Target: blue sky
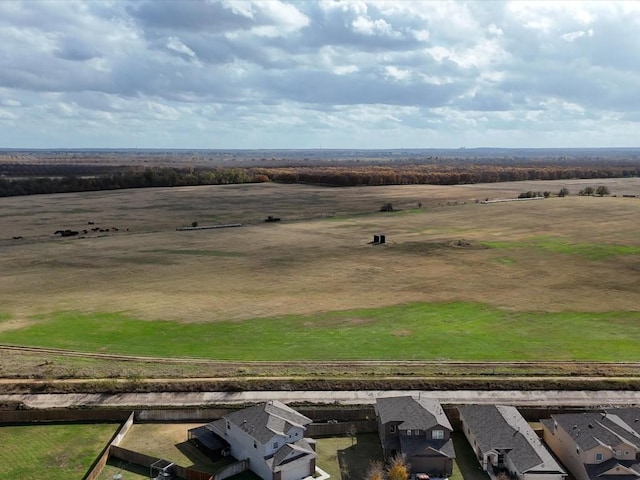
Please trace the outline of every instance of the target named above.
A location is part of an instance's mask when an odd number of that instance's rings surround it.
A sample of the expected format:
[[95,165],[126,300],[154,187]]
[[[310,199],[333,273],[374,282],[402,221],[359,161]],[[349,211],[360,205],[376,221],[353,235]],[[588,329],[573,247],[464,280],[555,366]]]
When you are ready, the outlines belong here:
[[637,133],[640,128],[640,2],[586,2],[572,1],[490,2],[282,0],[256,1],[143,1],[5,0],[0,2],[0,147],[23,148],[344,148],[585,147],[638,146]]

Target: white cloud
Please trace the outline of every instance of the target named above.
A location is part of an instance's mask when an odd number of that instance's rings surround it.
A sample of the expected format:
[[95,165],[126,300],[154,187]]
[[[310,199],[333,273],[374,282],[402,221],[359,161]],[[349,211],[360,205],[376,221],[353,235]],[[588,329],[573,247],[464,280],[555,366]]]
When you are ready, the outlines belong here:
[[167,40],[166,44],[167,48],[174,51],[185,55],[192,58],[196,58],[196,55],[194,51],[181,42],[179,38],[171,36]]
[[371,36],[378,35],[392,37],[400,37],[399,33],[394,31],[391,25],[383,19],[371,20],[365,17],[359,16],[352,23],[354,31],[361,34]]
[[[85,2],[81,1],[18,0],[0,3],[0,94],[1,115],[0,146],[77,146],[240,147],[371,146],[470,146],[475,142],[490,142],[499,146],[527,138],[527,132],[555,132],[552,139],[611,145],[635,142],[634,127],[640,120],[640,49],[640,4],[636,2],[512,2],[391,0],[367,1],[345,0],[274,1],[194,0],[187,2],[161,2],[134,0]],[[545,136],[531,134],[531,142],[545,142]]]
[[579,31],[571,32],[561,35],[562,39],[568,42],[573,42],[578,39],[584,36],[592,37],[593,35],[593,29],[590,29],[586,31]]

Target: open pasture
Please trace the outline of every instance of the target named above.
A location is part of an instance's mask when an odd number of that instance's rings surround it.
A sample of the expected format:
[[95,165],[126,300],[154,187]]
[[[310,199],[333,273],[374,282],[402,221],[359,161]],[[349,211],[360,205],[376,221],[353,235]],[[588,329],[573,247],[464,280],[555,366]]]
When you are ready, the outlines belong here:
[[[621,194],[640,194],[640,179],[611,179],[602,181],[526,182],[481,185],[344,188],[268,184],[133,190],[0,199],[0,246],[0,342],[19,341],[82,350],[122,351],[115,338],[126,331],[129,339],[121,342],[139,352],[153,350],[154,337],[166,326],[173,336],[202,338],[202,324],[219,323],[219,333],[241,336],[260,322],[326,322],[322,328],[345,326],[341,310],[386,309],[389,322],[409,304],[472,302],[504,315],[542,315],[540,322],[569,321],[572,312],[593,313],[591,329],[609,323],[608,312],[640,311],[640,198],[622,198]],[[514,197],[526,190],[558,192],[565,185],[572,191],[570,197],[483,205],[475,199]],[[68,239],[52,235],[58,229],[86,229],[89,222],[111,230]],[[587,185],[608,185],[614,197],[577,197],[577,191]],[[175,231],[195,221],[202,225],[243,222],[243,227],[211,230]],[[352,313],[347,326],[365,332],[372,321]],[[638,320],[631,313],[617,334],[630,336]],[[396,327],[395,338],[411,338],[419,326]],[[387,245],[369,245],[374,233],[386,233]],[[186,343],[167,355],[196,354]],[[401,211],[386,213],[377,211],[387,201]],[[263,223],[267,215],[280,216],[281,222]],[[164,343],[159,342],[153,354],[163,356]],[[462,320],[471,322],[478,312],[472,311]],[[283,334],[288,324],[282,324],[273,341]],[[126,324],[138,326],[137,333],[125,328]],[[91,340],[90,331],[101,332]]]

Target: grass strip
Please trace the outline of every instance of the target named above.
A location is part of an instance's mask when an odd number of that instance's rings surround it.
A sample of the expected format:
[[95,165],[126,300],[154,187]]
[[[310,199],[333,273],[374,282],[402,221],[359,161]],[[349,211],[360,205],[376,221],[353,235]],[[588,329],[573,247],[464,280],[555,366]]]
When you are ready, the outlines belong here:
[[604,260],[611,257],[629,255],[636,255],[640,254],[640,246],[618,245],[614,244],[570,243],[563,239],[552,237],[537,237],[528,240],[508,242],[483,242],[482,244],[487,247],[497,249],[534,248],[543,250],[547,252],[571,255],[577,255],[592,261]]
[[417,303],[381,308],[331,312],[305,316],[288,316],[207,323],[183,323],[175,321],[152,321],[133,318],[121,313],[95,313],[61,312],[39,317],[37,322],[0,333],[0,342],[21,345],[47,347],[89,352],[104,352],[131,355],[172,357],[197,357],[237,361],[276,360],[453,360],[476,361],[561,360],[609,361],[640,361],[640,312],[581,313],[506,312],[482,304],[461,302],[434,304]]

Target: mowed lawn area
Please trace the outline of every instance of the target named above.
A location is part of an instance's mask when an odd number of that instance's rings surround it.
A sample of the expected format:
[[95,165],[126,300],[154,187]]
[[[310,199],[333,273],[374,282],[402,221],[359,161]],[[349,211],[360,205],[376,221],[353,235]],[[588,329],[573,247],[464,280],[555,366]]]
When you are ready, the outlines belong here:
[[92,463],[99,455],[119,426],[115,424],[63,424],[59,425],[15,426],[0,426],[0,474],[6,479],[63,480],[81,478],[88,470]]
[[296,315],[240,321],[220,321],[206,324],[171,321],[148,321],[121,314],[67,312],[48,316],[31,325],[1,333],[0,340],[5,343],[51,347],[90,352],[108,352],[132,355],[179,357],[187,356],[229,360],[326,360],[330,359],[417,360],[563,360],[640,361],[640,312],[575,313],[509,312],[484,305],[468,303],[425,304],[420,303],[382,308],[321,313],[305,316]]
[[[640,198],[623,198],[621,194],[640,194],[640,178],[558,182],[519,182],[485,185],[342,188],[270,184],[83,193],[0,199],[0,232],[7,232],[0,242],[0,343],[122,354],[243,360],[407,359],[436,360],[640,360],[640,277]],[[558,191],[566,185],[571,192],[570,197],[483,205],[477,199],[515,197],[520,191]],[[583,197],[575,195],[580,188],[605,184],[617,197]],[[241,222],[243,227],[194,231],[175,231],[193,221],[202,225]],[[90,232],[75,238],[61,238],[52,232],[67,228]],[[370,245],[374,234],[386,234],[386,245]],[[381,204],[391,202],[398,212],[379,212]],[[282,222],[263,223],[267,215],[280,216]],[[109,227],[109,232],[91,232],[90,226]]]

